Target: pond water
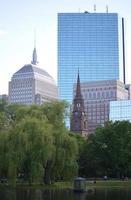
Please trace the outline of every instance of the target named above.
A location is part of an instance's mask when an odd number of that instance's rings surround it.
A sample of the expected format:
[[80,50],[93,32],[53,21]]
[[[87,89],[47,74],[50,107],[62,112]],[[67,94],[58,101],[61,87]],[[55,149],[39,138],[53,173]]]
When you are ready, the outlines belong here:
[[19,189],[15,190],[9,189],[0,189],[0,200],[131,200],[131,189],[125,188],[127,189],[97,189],[92,192],[78,193],[74,193],[73,191],[67,190],[50,190],[32,189]]

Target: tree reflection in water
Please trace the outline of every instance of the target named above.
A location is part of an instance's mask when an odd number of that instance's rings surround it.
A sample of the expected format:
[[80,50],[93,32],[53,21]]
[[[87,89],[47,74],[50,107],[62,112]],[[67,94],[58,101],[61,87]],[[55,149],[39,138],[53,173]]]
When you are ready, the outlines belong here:
[[124,200],[131,200],[131,189],[98,189],[93,191],[95,192],[76,193],[70,190],[51,190],[33,189],[27,189],[19,188],[15,190],[16,189],[6,189],[0,188],[0,200]]

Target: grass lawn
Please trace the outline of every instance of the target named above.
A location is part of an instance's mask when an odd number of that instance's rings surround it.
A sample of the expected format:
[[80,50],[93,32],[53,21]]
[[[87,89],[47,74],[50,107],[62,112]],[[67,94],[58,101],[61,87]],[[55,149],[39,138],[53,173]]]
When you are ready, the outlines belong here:
[[131,187],[131,180],[126,181],[118,180],[112,180],[102,181],[98,180],[100,181],[96,181],[95,185],[94,183],[90,181],[88,182],[87,180],[87,188],[88,186],[93,187],[104,187],[102,188],[107,187]]
[[[130,187],[131,189],[131,180],[126,181],[118,180],[109,180],[105,181],[101,180],[96,180],[96,182],[94,185],[93,181],[87,181],[87,189],[88,187],[91,188],[99,188],[116,187]],[[16,184],[16,187],[30,188],[49,189],[73,189],[73,182],[57,182],[55,183],[50,185],[46,185],[42,184],[42,185],[34,183],[35,184],[30,185],[27,183],[20,184]],[[7,184],[1,184],[0,182],[0,187],[11,187]]]
[[[87,181],[87,189],[88,187],[92,188],[90,187],[95,188],[99,188],[114,187],[131,187],[131,180],[126,181],[118,180],[109,180],[105,181],[101,180],[96,180],[96,182],[94,185],[93,181]],[[58,189],[63,188],[61,189],[68,188],[73,188],[73,183],[71,182],[58,182],[51,186],[51,187],[53,186],[55,188],[60,188]]]

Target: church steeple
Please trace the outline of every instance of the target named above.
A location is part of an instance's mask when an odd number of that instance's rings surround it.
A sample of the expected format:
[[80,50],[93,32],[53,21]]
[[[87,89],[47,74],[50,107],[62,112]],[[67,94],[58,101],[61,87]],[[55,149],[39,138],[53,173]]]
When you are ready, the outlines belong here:
[[36,34],[34,34],[34,50],[33,51],[31,64],[36,65],[37,65],[38,62],[37,59],[36,44]]
[[84,101],[83,97],[81,93],[80,78],[79,73],[79,69],[78,72],[77,79],[76,92],[75,97],[73,101],[74,103],[73,102],[75,111],[77,109],[81,109],[79,110],[84,111]]
[[78,134],[82,135],[83,136],[87,136],[88,132],[87,131],[87,115],[84,108],[84,100],[82,96],[81,89],[79,73],[79,70],[78,72],[76,88],[76,93],[73,100],[73,109],[72,113],[71,120],[70,130],[75,133]]
[[76,98],[82,98],[81,91],[80,83],[79,70],[78,71],[77,81],[76,94]]

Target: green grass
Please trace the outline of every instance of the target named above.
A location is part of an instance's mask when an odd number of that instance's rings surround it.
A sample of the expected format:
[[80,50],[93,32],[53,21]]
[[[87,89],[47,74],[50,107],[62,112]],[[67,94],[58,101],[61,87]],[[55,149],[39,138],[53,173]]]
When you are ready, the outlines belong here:
[[[18,183],[16,184],[16,188],[28,188],[37,189],[35,188],[44,189],[72,189],[73,187],[73,182],[55,182],[54,184],[48,185],[42,184],[32,183],[31,185],[28,183]],[[8,187],[12,187],[12,186],[6,183],[7,184],[0,183],[0,188]]]
[[131,187],[131,181],[122,181],[112,180],[108,180],[106,181],[96,181],[96,183],[95,184],[90,181],[88,182],[87,180],[87,188],[88,186],[96,188],[99,187],[104,187],[102,188],[107,187]]
[[[120,187],[126,187],[131,188],[131,180],[127,181],[123,181],[111,180],[103,181],[97,180],[95,184],[91,181],[87,181],[87,189],[88,187],[91,188],[102,188],[113,187],[115,188]],[[17,184],[16,187],[24,188],[28,188],[37,189],[35,188],[44,189],[73,189],[73,182],[57,182],[55,183],[50,185],[38,184],[35,183],[31,185],[27,184],[29,183]],[[11,187],[10,185],[6,184],[0,184],[0,188],[3,187]]]

